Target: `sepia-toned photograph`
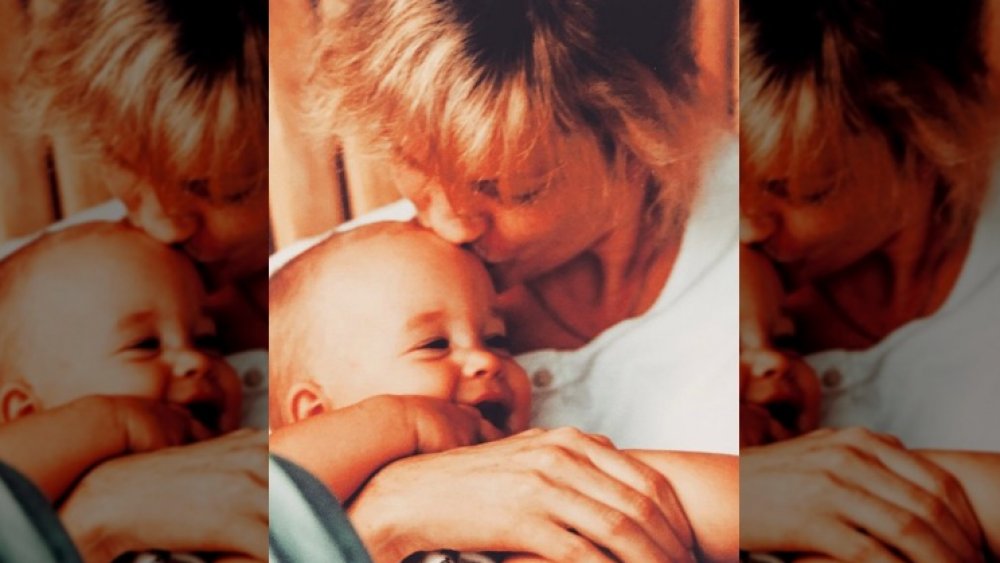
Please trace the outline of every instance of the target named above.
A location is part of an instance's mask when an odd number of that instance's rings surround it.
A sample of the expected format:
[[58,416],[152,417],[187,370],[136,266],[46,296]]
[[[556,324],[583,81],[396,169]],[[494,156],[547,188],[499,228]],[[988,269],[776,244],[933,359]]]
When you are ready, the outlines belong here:
[[[738,198],[735,102],[736,5],[728,2],[584,1],[478,2],[414,1],[271,2],[271,219],[277,250],[270,259],[270,449],[280,467],[291,468],[285,492],[272,488],[271,549],[291,561],[313,560],[318,542],[300,530],[316,519],[345,518],[373,561],[732,561],[738,557],[738,315]],[[303,494],[295,468],[304,470],[329,497]]]

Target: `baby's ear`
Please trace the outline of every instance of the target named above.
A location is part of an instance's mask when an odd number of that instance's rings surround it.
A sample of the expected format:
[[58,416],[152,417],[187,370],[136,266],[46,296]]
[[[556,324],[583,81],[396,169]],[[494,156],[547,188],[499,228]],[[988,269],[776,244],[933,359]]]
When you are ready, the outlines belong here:
[[37,398],[29,385],[18,380],[0,384],[0,424],[8,423],[35,412],[39,409]]
[[284,418],[289,423],[295,423],[332,410],[332,403],[327,397],[324,389],[313,381],[305,381],[293,384],[287,394],[288,399],[283,407],[287,409]]

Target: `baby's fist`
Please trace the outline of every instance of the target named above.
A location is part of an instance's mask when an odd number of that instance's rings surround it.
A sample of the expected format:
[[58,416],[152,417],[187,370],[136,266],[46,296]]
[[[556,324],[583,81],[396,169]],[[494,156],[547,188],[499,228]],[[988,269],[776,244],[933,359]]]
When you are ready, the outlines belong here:
[[446,400],[416,396],[399,397],[403,402],[407,419],[414,434],[415,453],[434,453],[502,438],[504,434],[483,418],[480,412],[473,407],[454,403]]

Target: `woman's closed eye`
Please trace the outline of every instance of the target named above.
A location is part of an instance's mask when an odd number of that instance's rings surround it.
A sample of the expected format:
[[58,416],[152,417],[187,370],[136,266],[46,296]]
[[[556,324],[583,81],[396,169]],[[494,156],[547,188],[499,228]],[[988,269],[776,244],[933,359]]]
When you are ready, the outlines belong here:
[[510,199],[516,205],[529,205],[537,201],[544,192],[545,188],[539,188],[528,191],[512,195]]
[[804,203],[810,205],[818,205],[825,202],[833,192],[835,186],[831,185],[812,192],[801,195],[799,199]]
[[230,205],[238,205],[246,202],[260,190],[257,186],[254,186],[231,193],[225,195],[221,198],[224,203]]

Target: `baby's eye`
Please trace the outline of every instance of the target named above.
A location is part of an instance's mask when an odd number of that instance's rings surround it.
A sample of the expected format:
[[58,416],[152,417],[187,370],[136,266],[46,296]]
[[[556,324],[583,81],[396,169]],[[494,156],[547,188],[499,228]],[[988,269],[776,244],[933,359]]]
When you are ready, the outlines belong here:
[[194,346],[199,350],[211,352],[221,352],[221,339],[215,333],[208,333],[194,337]]
[[419,345],[416,349],[427,350],[446,350],[450,347],[450,343],[448,339],[444,338],[436,338],[427,341]]
[[151,351],[158,351],[161,346],[161,340],[157,337],[146,337],[135,342],[128,346],[128,349],[134,350]]
[[510,339],[505,335],[499,334],[489,336],[485,339],[485,343],[488,347],[504,351],[509,351],[511,346]]
[[799,343],[795,335],[790,333],[784,334],[776,334],[771,337],[771,345],[775,348],[781,350],[794,350]]

